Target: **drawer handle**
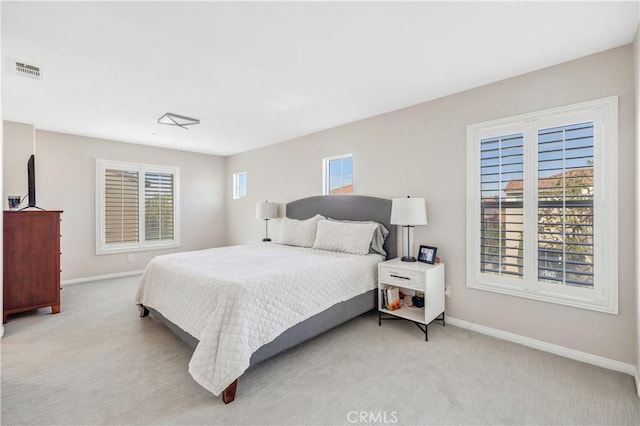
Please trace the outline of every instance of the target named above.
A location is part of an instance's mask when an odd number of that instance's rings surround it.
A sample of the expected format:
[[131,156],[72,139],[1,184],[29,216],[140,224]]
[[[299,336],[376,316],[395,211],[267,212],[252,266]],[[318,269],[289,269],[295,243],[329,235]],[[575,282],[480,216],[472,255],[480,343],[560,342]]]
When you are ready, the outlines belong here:
[[412,278],[397,275],[391,274],[390,276],[394,278],[397,278],[406,280],[410,280]]

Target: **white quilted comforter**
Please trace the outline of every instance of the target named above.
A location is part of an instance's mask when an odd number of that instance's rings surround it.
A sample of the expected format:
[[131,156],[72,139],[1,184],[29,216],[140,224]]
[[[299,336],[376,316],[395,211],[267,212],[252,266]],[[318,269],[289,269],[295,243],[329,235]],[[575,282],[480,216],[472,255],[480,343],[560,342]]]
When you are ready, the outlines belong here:
[[146,268],[135,302],[154,309],[166,318],[199,340],[189,365],[189,372],[199,384],[217,396],[248,368],[252,353],[294,325],[338,303],[375,288],[377,264],[384,259],[378,254],[363,256],[273,244],[250,245],[226,247],[160,256],[153,259]]

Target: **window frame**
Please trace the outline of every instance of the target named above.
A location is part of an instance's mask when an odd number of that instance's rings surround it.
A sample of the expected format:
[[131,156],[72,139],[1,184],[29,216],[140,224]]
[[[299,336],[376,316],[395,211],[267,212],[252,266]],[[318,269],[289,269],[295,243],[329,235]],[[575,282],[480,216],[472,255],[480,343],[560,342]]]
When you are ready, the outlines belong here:
[[[242,172],[233,173],[232,178],[232,198],[235,200],[246,198],[248,197],[248,175],[246,171]],[[240,189],[241,189],[240,180],[240,176],[244,176],[244,195],[242,195]]]
[[[355,165],[353,156],[352,152],[348,154],[346,154],[323,158],[323,195],[332,195],[353,194],[355,169]],[[352,192],[350,193],[330,194],[330,183],[331,175],[329,169],[330,162],[336,160],[342,160],[350,158],[352,162],[352,173],[351,178]],[[340,176],[343,181],[344,178],[344,174]]]
[[[179,167],[117,161],[102,159],[96,159],[95,172],[96,193],[95,202],[95,227],[96,231],[95,246],[95,254],[100,255],[175,248],[180,247],[180,224]],[[138,241],[125,243],[106,243],[104,204],[105,193],[105,169],[114,169],[138,172]],[[145,173],[173,174],[173,240],[145,240]]]
[[[600,99],[467,125],[467,287],[614,314],[618,314],[618,265],[617,261],[618,211],[618,96],[613,96]],[[583,288],[538,281],[538,130],[564,126],[585,121],[594,122],[593,163],[594,194],[593,203],[593,255],[594,259],[593,276],[594,288]],[[516,133],[524,133],[524,196],[523,203],[524,225],[524,270],[522,278],[513,278],[482,273],[480,269],[480,222],[481,208],[480,141],[485,138],[502,136]]]

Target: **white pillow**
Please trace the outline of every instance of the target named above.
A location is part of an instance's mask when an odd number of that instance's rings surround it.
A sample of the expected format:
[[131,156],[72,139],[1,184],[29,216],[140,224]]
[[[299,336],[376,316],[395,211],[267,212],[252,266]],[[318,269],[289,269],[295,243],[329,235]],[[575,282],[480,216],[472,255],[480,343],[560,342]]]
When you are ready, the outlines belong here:
[[377,223],[352,223],[320,220],[317,225],[317,234],[313,248],[318,249],[365,255],[369,253],[370,247],[374,232],[377,227]]
[[389,232],[385,226],[377,222],[371,221],[356,221],[348,220],[334,219],[329,217],[328,220],[333,221],[349,223],[375,223],[377,226],[372,238],[370,248],[370,253],[378,253],[386,257],[388,255],[384,249],[384,244],[389,234]]
[[304,220],[300,220],[284,217],[281,223],[279,240],[277,241],[279,244],[303,247],[313,247],[316,237],[317,223],[325,217],[319,214],[311,218]]

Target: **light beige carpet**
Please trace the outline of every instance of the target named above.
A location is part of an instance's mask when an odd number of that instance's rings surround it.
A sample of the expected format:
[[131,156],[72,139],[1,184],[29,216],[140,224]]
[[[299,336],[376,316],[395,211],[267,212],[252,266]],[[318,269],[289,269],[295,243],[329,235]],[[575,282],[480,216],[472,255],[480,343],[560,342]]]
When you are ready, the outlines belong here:
[[240,379],[236,401],[227,406],[195,383],[187,371],[191,351],[155,318],[139,318],[133,302],[139,276],[63,287],[61,314],[51,315],[42,312],[11,316],[2,339],[1,424],[362,424],[367,422],[382,424],[640,424],[640,401],[636,395],[632,377],[453,327],[433,324],[429,327],[429,343],[411,322],[389,321],[379,328],[375,314],[365,315],[246,372]]

